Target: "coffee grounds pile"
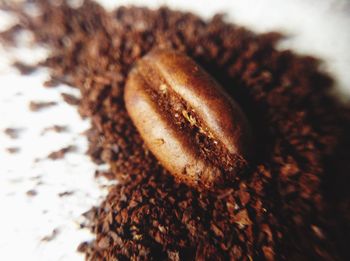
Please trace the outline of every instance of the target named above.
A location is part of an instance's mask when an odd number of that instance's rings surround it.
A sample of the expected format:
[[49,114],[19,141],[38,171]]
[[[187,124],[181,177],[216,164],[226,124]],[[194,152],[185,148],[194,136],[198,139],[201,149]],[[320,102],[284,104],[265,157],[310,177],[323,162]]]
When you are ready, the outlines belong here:
[[[86,1],[79,7],[72,7],[64,1],[58,4],[42,0],[2,8],[18,16],[19,23],[1,34],[4,44],[16,44],[16,33],[26,29],[33,33],[36,42],[51,49],[51,56],[37,65],[50,68],[52,80],[46,85],[53,86],[60,82],[79,88],[82,98],[78,105],[81,116],[91,118],[92,127],[87,134],[90,145],[88,152],[95,163],[109,163],[108,177],[120,181],[110,191],[104,202],[90,213],[90,227],[96,235],[96,241],[80,245],[79,250],[85,252],[87,260],[350,260],[348,251],[350,215],[349,184],[350,163],[348,159],[350,122],[350,110],[337,103],[328,93],[332,86],[332,79],[318,70],[319,63],[315,58],[297,55],[288,50],[279,52],[274,46],[281,37],[278,33],[256,34],[236,25],[227,23],[222,15],[217,15],[207,22],[193,14],[170,10],[164,7],[156,10],[136,7],[121,7],[109,12],[93,1]],[[154,47],[173,48],[187,53],[208,71],[240,105],[248,117],[255,134],[255,158],[244,175],[229,187],[208,193],[195,191],[183,184],[176,184],[171,175],[164,170],[144,145],[124,108],[123,91],[127,75],[134,62]],[[34,4],[40,10],[35,17],[27,12]]]

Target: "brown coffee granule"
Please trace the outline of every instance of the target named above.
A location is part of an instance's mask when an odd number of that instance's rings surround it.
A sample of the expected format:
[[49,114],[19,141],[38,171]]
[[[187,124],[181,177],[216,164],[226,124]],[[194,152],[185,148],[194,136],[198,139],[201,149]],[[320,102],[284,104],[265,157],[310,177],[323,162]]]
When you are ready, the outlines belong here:
[[49,80],[45,81],[43,85],[45,86],[43,87],[51,88],[56,87],[63,82],[51,76],[51,78]]
[[106,171],[96,170],[94,174],[95,178],[102,177],[107,178],[109,180],[115,180],[115,175],[114,173],[110,171]]
[[16,139],[19,138],[20,134],[23,130],[24,129],[18,128],[7,128],[5,129],[4,130],[4,134],[5,134],[12,139]]
[[19,61],[17,61],[11,65],[16,68],[22,75],[28,75],[34,72],[38,67],[35,65],[31,65],[23,63]]
[[27,196],[32,197],[36,196],[37,195],[37,191],[34,189],[30,189],[32,190],[28,190],[26,193]]
[[6,151],[11,154],[15,154],[19,152],[20,150],[20,148],[18,147],[9,147],[5,149],[7,150]]
[[34,112],[40,111],[47,108],[51,107],[57,104],[57,103],[52,101],[48,102],[39,102],[31,101],[29,105],[29,109]]
[[58,193],[59,198],[60,197],[63,197],[70,196],[74,194],[74,191],[63,191],[65,192]]
[[[275,50],[275,44],[282,36],[278,33],[256,34],[236,25],[226,23],[222,14],[205,21],[192,14],[162,8],[155,10],[136,7],[122,7],[108,12],[92,1],[86,1],[78,8],[72,8],[64,1],[59,5],[53,5],[48,1],[35,1],[42,13],[34,19],[23,12],[24,5],[11,8],[19,15],[20,23],[0,35],[6,44],[15,41],[14,34],[23,28],[32,31],[38,44],[43,44],[51,49],[51,56],[39,65],[51,68],[52,79],[79,88],[82,96],[78,109],[82,116],[91,118],[92,128],[87,134],[90,145],[88,152],[96,163],[110,163],[110,171],[120,183],[113,188],[101,206],[93,210],[89,226],[96,235],[96,241],[79,246],[89,260],[229,260],[350,260],[347,245],[349,241],[350,207],[349,177],[350,111],[328,95],[332,85],[332,79],[318,70],[319,61],[313,57],[299,56],[288,50],[282,51]],[[176,184],[171,176],[158,163],[147,149],[131,122],[124,106],[123,91],[128,72],[135,61],[154,47],[171,48],[183,51],[205,68],[240,105],[251,123],[256,136],[255,149],[256,159],[242,176],[230,187],[207,193],[200,193],[182,184]]]
[[56,228],[51,232],[52,233],[48,235],[43,237],[41,240],[43,242],[49,242],[53,240],[59,235],[60,231],[58,228]]
[[69,130],[68,126],[64,125],[52,125],[54,126],[47,127],[42,130],[41,135],[43,135],[47,133],[48,132],[52,132],[50,131],[58,133],[67,132]]
[[52,160],[56,160],[64,158],[64,156],[68,153],[73,152],[77,150],[77,147],[72,145],[65,147],[58,150],[50,153],[47,157],[47,158]]
[[64,101],[69,104],[72,105],[79,105],[79,102],[81,100],[76,97],[70,94],[65,93],[61,93],[61,95]]

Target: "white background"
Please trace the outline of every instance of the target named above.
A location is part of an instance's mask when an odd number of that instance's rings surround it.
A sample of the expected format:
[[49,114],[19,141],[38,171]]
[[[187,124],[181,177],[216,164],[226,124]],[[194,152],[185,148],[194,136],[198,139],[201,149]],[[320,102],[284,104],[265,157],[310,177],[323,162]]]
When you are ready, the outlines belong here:
[[[87,147],[87,140],[80,134],[89,127],[89,122],[81,120],[75,108],[64,103],[60,95],[61,91],[79,95],[77,91],[65,86],[53,89],[42,88],[42,84],[48,77],[48,72],[43,69],[30,76],[21,76],[13,69],[9,67],[10,61],[19,56],[29,62],[34,62],[47,56],[47,50],[30,47],[24,43],[18,51],[0,46],[0,229],[0,260],[83,260],[83,256],[75,251],[80,241],[93,239],[87,230],[78,229],[78,224],[82,221],[80,215],[94,205],[98,204],[106,193],[104,186],[107,182],[103,179],[95,180],[93,177],[96,167],[84,153]],[[278,48],[291,48],[299,53],[316,55],[324,61],[322,69],[331,73],[336,80],[335,90],[343,100],[350,96],[350,15],[350,5],[348,1],[314,0],[279,0],[189,1],[183,0],[171,1],[118,1],[118,4],[133,4],[155,7],[166,4],[174,8],[195,12],[207,19],[217,12],[227,12],[227,20],[246,26],[257,32],[276,30],[286,33],[289,37],[280,44]],[[76,152],[67,154],[64,159],[55,161],[45,160],[46,155],[53,151],[72,144],[80,149]],[[57,101],[59,105],[34,113],[28,110],[28,103],[32,101]],[[51,132],[41,135],[43,129],[54,124],[69,125],[69,132],[60,134]],[[6,127],[22,128],[18,139],[11,139],[2,132]],[[7,28],[14,20],[0,11],[0,30]],[[40,241],[43,237],[51,235],[54,228],[59,232],[51,242]],[[5,149],[9,147],[20,147],[20,153],[10,155]],[[102,1],[107,8],[115,6],[117,1]],[[71,196],[59,197],[58,192],[73,191]],[[34,188],[38,195],[31,197],[27,196],[26,192]],[[30,39],[30,35],[23,35],[24,40]],[[38,162],[33,162],[37,158],[44,159]]]

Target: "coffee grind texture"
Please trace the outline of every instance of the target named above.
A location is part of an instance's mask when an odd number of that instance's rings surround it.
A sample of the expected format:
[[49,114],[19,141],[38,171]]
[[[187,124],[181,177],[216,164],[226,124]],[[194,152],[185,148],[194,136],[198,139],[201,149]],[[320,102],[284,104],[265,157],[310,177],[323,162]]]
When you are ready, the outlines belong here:
[[[120,181],[110,191],[104,202],[86,215],[91,219],[89,225],[97,240],[79,245],[79,250],[84,252],[87,260],[349,260],[347,245],[349,241],[349,175],[350,167],[348,157],[350,122],[350,111],[328,95],[332,85],[331,78],[318,70],[319,61],[311,57],[299,56],[288,50],[279,52],[274,46],[282,36],[278,33],[256,34],[244,28],[225,22],[224,16],[218,14],[206,22],[194,14],[170,10],[165,7],[155,10],[137,7],[121,7],[108,12],[95,2],[86,1],[79,7],[72,7],[64,1],[58,4],[44,0],[15,5],[1,5],[3,9],[19,17],[19,23],[0,35],[3,44],[16,44],[16,34],[22,30],[28,30],[33,33],[36,43],[51,49],[50,57],[37,65],[50,68],[51,78],[45,85],[51,87],[63,82],[79,89],[82,96],[79,106],[80,115],[91,118],[92,127],[87,133],[90,145],[88,152],[95,163],[109,163],[108,177]],[[184,185],[175,183],[171,175],[165,171],[147,149],[126,112],[123,99],[124,87],[127,75],[133,63],[153,48],[171,48],[185,52],[207,70],[239,104],[247,116],[255,135],[255,158],[243,175],[228,187],[208,192],[199,192]],[[34,6],[41,11],[32,17],[28,10]]]

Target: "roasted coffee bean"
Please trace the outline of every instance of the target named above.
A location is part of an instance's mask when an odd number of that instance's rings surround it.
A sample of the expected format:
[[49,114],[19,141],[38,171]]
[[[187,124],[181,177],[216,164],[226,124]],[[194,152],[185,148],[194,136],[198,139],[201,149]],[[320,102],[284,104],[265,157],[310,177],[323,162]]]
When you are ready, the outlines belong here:
[[250,154],[251,142],[251,132],[246,118],[238,104],[229,97],[214,79],[189,57],[179,51],[155,49],[139,60],[131,71],[128,78],[125,91],[125,104],[129,114],[147,146],[164,167],[179,180],[191,186],[205,189],[233,181],[238,172],[242,171],[247,164],[247,158]]

